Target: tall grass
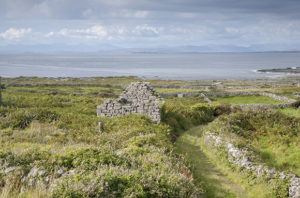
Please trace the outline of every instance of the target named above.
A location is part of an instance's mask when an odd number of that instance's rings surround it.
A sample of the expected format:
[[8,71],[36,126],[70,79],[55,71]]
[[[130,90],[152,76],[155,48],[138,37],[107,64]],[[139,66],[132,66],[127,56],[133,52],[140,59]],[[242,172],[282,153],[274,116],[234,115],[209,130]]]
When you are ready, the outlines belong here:
[[[54,89],[47,87],[40,88],[32,87],[8,87],[3,94],[4,105],[0,107],[0,140],[1,144],[0,153],[0,187],[2,197],[42,197],[46,194],[51,197],[105,197],[109,196],[120,197],[184,197],[199,196],[202,190],[200,186],[195,185],[192,178],[185,173],[186,166],[181,158],[173,153],[173,146],[171,142],[171,135],[177,126],[170,127],[167,121],[160,124],[153,123],[148,117],[141,115],[131,115],[112,118],[97,118],[96,113],[96,105],[101,104],[106,98],[99,94],[90,94],[90,88],[80,87],[80,94],[71,94],[74,90],[62,86]],[[201,122],[203,112],[211,107],[192,107],[192,111],[186,111],[195,123]],[[188,102],[183,99],[180,103],[191,106],[203,101],[195,99]],[[103,132],[99,134],[98,127],[99,120],[103,123]],[[110,93],[117,93],[118,89],[110,89]],[[166,120],[171,119],[171,115],[165,116]],[[174,110],[168,106],[169,112]]]
[[300,143],[300,122],[299,118],[289,116],[281,113],[276,110],[270,111],[258,111],[238,112],[228,116],[223,116],[208,125],[207,130],[214,132],[226,138],[232,137],[238,146],[247,147],[259,156],[258,160],[267,164],[268,166],[277,168],[279,170],[297,174],[300,175],[300,151],[299,147]]

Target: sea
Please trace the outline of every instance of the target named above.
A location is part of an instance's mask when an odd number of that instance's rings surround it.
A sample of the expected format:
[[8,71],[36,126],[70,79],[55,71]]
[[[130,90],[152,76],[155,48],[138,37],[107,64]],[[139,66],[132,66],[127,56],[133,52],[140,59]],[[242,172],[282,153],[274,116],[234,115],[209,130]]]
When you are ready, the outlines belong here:
[[237,79],[249,79],[272,78],[291,76],[299,76],[299,74],[271,73],[263,73],[256,71],[260,69],[267,69],[293,67],[300,67],[300,53],[294,52],[270,52],[266,53],[204,53],[182,54],[152,54],[144,53],[122,54],[21,54],[0,54],[0,76],[5,77],[33,76],[42,77],[91,77],[100,76],[104,77],[111,76],[136,76],[148,79],[168,79],[191,80],[214,80]]

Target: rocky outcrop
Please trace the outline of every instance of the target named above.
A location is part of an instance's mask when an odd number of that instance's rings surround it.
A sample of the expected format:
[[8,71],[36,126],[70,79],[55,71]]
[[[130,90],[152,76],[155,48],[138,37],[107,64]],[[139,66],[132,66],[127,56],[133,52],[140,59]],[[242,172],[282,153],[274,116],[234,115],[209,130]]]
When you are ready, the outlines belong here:
[[97,107],[97,115],[100,116],[112,117],[131,114],[143,114],[149,116],[151,120],[156,122],[160,122],[161,118],[160,117],[160,108],[159,103],[165,102],[160,97],[158,93],[153,90],[149,85],[149,83],[143,82],[136,82],[130,84],[120,96],[117,100],[107,100],[101,105]]
[[279,172],[274,169],[270,169],[267,167],[250,161],[248,157],[250,155],[246,150],[242,150],[236,147],[231,143],[225,140],[221,137],[217,136],[212,133],[208,132],[207,131],[204,135],[205,144],[213,148],[223,149],[227,152],[228,156],[228,161],[231,163],[244,168],[251,171],[252,173],[258,177],[262,177],[264,175],[275,176],[273,177],[278,176],[279,179],[287,179],[290,181],[289,188],[289,197],[292,198],[300,198],[300,178],[292,174],[286,174],[282,172]]

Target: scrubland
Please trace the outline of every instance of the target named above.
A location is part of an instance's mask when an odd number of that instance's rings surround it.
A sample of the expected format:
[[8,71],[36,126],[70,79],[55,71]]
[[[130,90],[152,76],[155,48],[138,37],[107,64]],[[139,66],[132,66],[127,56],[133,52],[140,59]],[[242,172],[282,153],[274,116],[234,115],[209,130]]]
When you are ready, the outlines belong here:
[[[281,102],[262,96],[249,96],[218,98],[215,102],[207,103],[199,96],[179,98],[167,96],[161,110],[162,122],[158,124],[153,122],[145,116],[139,115],[131,115],[112,118],[100,118],[96,116],[96,106],[102,104],[105,100],[118,97],[124,87],[133,81],[141,80],[134,77],[104,78],[61,79],[33,78],[20,77],[12,79],[4,79],[6,87],[2,94],[3,102],[0,108],[0,197],[239,197],[246,189],[233,191],[229,188],[216,188],[211,185],[207,175],[201,173],[201,168],[195,171],[195,167],[202,161],[196,160],[197,154],[190,157],[183,151],[192,152],[194,147],[187,148],[175,142],[194,126],[204,125],[200,131],[213,131],[221,136],[234,140],[236,145],[247,148],[255,153],[257,162],[266,164],[279,170],[300,175],[300,117],[299,108],[273,109],[262,111],[243,111],[238,109],[232,110],[229,104],[250,104],[257,103],[276,104]],[[205,84],[211,86],[213,82],[158,81],[150,81],[154,85],[160,85],[159,92],[169,92],[200,91],[189,86]],[[296,87],[284,85],[283,87],[268,87],[267,89],[276,93],[289,96],[300,90]],[[103,130],[99,133],[98,122],[103,122]],[[238,85],[240,82],[223,82],[231,85]],[[243,177],[236,176],[235,180],[243,181]],[[229,170],[228,175],[239,173]],[[235,185],[239,186],[239,181],[232,181]],[[249,82],[253,85],[262,86],[258,83]],[[211,164],[218,169],[217,164]],[[206,156],[209,161],[211,156]]]

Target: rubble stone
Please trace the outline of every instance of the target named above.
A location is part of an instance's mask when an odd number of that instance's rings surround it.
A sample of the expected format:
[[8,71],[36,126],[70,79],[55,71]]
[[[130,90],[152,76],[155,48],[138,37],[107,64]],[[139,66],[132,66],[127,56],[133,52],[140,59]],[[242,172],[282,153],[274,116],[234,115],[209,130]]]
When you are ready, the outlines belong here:
[[161,118],[160,117],[160,108],[159,103],[164,103],[163,99],[160,97],[159,93],[155,92],[149,85],[149,83],[145,82],[135,82],[130,84],[120,96],[117,100],[107,100],[101,105],[97,106],[97,115],[101,117],[105,116],[106,117],[112,117],[131,114],[143,114],[149,116],[151,120],[156,122],[160,122]]
[[250,155],[247,151],[243,150],[240,149],[236,147],[231,143],[225,140],[221,137],[214,135],[213,133],[207,132],[204,136],[205,143],[210,146],[214,148],[224,148],[225,150],[228,154],[228,161],[233,164],[240,166],[248,170],[249,170],[258,177],[260,177],[266,174],[271,176],[274,175],[279,175],[280,179],[289,179],[290,182],[289,187],[289,197],[292,198],[300,198],[300,178],[292,174],[288,174],[281,172],[277,172],[274,168],[270,169],[264,165],[257,164],[253,162],[250,161],[248,157]]

